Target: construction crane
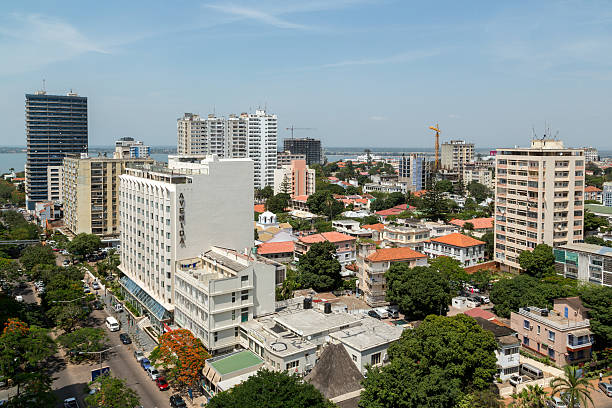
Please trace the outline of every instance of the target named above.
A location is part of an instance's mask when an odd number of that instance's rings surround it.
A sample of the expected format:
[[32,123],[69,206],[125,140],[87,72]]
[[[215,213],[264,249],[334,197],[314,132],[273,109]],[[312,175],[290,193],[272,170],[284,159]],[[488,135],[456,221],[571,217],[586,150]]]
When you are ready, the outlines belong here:
[[436,124],[436,126],[430,126],[429,129],[433,130],[436,132],[435,137],[435,160],[434,165],[436,171],[440,168],[440,161],[439,154],[440,156],[439,149],[439,136],[440,132],[439,128],[439,124]]
[[291,137],[293,140],[294,136],[294,130],[315,130],[315,128],[304,128],[294,127],[293,125],[290,127],[286,128],[286,130],[290,130],[291,132]]

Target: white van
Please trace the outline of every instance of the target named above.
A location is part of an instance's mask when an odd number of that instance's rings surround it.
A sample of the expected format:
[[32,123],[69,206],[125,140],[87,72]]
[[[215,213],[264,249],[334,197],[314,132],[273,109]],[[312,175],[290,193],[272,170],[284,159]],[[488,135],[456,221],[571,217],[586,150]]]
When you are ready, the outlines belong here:
[[111,332],[118,331],[120,330],[120,325],[116,318],[115,318],[111,316],[106,318],[106,325]]

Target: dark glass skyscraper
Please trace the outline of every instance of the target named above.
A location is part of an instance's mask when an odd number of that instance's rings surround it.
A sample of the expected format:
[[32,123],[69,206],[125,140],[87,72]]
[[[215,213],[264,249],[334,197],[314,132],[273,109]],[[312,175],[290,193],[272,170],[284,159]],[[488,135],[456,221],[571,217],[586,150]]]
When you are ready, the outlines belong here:
[[294,154],[305,154],[307,165],[323,163],[322,156],[321,141],[313,138],[288,138],[284,140],[284,151],[289,151]]
[[47,166],[61,166],[64,157],[71,154],[87,153],[88,149],[88,125],[87,98],[71,93],[65,95],[47,95],[45,91],[32,94],[26,94],[26,128],[27,148],[26,171],[26,204],[28,209],[33,209],[36,201],[46,201],[48,196],[47,179]]

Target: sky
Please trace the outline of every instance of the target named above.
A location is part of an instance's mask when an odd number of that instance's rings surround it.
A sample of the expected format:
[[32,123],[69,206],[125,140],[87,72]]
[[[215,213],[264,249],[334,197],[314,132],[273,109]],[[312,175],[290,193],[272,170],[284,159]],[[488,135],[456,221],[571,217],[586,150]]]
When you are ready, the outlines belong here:
[[320,138],[325,147],[433,147],[433,132],[427,128],[439,122],[442,140],[462,139],[476,143],[477,148],[527,145],[534,132],[540,138],[548,127],[569,146],[592,146],[612,151],[612,4],[608,1],[464,1],[356,0],[147,1],[57,2],[31,0],[0,3],[0,145],[25,145],[24,114],[25,94],[41,89],[44,78],[48,93],[62,94],[71,90],[89,98],[89,145],[110,145],[118,138],[128,135],[151,145],[176,145],[176,120],[184,112],[225,115],[263,108],[279,116],[279,139],[289,136],[288,126],[312,129],[294,131],[296,136]]

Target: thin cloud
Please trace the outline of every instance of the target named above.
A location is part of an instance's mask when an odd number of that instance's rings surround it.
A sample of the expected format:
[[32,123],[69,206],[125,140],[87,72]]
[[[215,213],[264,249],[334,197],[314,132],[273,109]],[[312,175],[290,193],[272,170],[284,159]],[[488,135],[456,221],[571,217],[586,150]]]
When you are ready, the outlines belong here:
[[229,5],[230,6],[214,5],[210,5],[210,4],[205,7],[244,19],[254,20],[264,24],[284,29],[307,30],[311,29],[313,27],[294,23],[282,19],[272,14],[266,13],[262,11],[239,6]]
[[342,61],[326,64],[301,68],[298,70],[305,70],[328,69],[356,66],[379,65],[390,64],[414,61],[433,57],[440,54],[440,51],[433,50],[431,51],[422,51],[401,53],[386,57],[376,58],[368,58]]

